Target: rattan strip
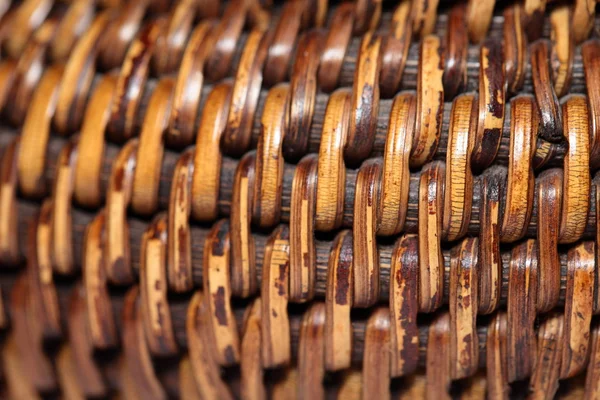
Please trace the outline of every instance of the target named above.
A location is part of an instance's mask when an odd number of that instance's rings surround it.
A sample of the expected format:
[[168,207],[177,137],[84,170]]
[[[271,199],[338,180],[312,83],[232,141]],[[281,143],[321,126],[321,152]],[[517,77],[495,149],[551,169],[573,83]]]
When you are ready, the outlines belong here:
[[[27,324],[19,314],[35,312],[22,300],[32,292],[26,279],[5,276],[0,287],[10,298],[6,303],[14,314],[14,327],[2,348],[9,390],[17,389],[12,385],[22,386],[46,395],[73,388],[85,396],[103,396],[112,393],[144,393],[153,397],[170,395],[193,396],[195,391],[219,390],[222,396],[245,396],[244,390],[271,391],[281,384],[281,373],[288,370],[295,373],[307,361],[314,370],[320,361],[311,358],[317,347],[305,352],[302,343],[315,333],[314,328],[305,327],[324,304],[317,302],[306,308],[293,311],[289,314],[290,341],[292,345],[291,363],[278,372],[262,370],[260,359],[255,361],[254,368],[260,368],[256,375],[247,370],[251,350],[243,352],[241,385],[235,371],[219,371],[219,366],[211,359],[210,350],[197,347],[206,333],[203,329],[206,315],[202,308],[203,301],[201,292],[188,299],[171,300],[169,304],[176,341],[184,355],[180,360],[156,359],[152,362],[138,351],[145,341],[141,328],[138,286],[130,288],[126,293],[111,295],[113,313],[124,317],[117,319],[117,329],[122,341],[123,355],[96,360],[90,355],[87,339],[65,342],[58,353],[45,353],[40,349],[42,337],[26,335]],[[412,390],[447,390],[436,374],[449,374],[449,368],[443,365],[454,360],[449,339],[452,334],[449,311],[442,311],[422,319],[416,325],[414,344],[410,354],[418,370],[403,378],[404,386],[394,385],[389,375],[378,375],[384,386],[391,388],[384,394],[393,396]],[[512,362],[505,352],[510,336],[510,312],[499,311],[478,322],[473,339],[479,353],[473,367],[486,371],[469,378],[452,389],[466,395],[480,378],[490,395],[518,395],[528,384],[507,379],[505,367]],[[561,349],[568,345],[563,335],[563,315],[555,311],[540,318],[540,325],[534,332],[538,339],[548,345],[532,349],[530,362],[538,361],[529,382],[530,390],[539,393],[562,396],[577,393],[592,397],[597,390],[596,372],[593,363],[588,368],[588,376],[560,380],[553,373],[552,360],[561,360]],[[388,307],[379,307],[353,317],[350,330],[352,366],[342,373],[330,374],[327,380],[310,389],[341,396],[352,382],[347,374],[356,374],[353,391],[374,383],[370,374],[364,374],[360,369],[381,368],[381,363],[374,363],[367,353],[371,346],[387,346],[390,333]],[[85,318],[84,297],[81,287],[59,284],[57,291],[63,323],[74,335],[76,328],[85,329],[85,325],[78,325],[77,318]],[[243,337],[257,333],[261,338],[261,314],[256,312],[255,304],[233,306],[237,326],[243,327]],[[585,348],[586,356],[595,359],[597,355],[598,328],[595,323],[591,331],[590,345]],[[302,390],[308,390],[303,379],[295,378],[291,383],[287,397],[302,397]],[[188,373],[182,366],[187,359],[192,363],[191,387],[181,384],[182,375]],[[61,376],[68,365],[71,385],[67,385]],[[370,333],[375,322],[386,335]],[[19,362],[7,359],[9,351],[22,357]],[[29,373],[27,379],[17,375],[25,368]],[[62,353],[68,349],[70,355],[64,364]],[[250,349],[260,349],[260,339]],[[321,313],[315,323],[324,323]],[[492,386],[497,380],[501,387]],[[49,369],[43,371],[44,362]],[[41,376],[45,381],[35,380]],[[94,379],[96,387],[90,385]],[[314,346],[322,346],[318,341]]]
[[[314,269],[314,297],[324,299],[330,284],[328,275],[331,270],[329,256],[335,246],[338,237],[330,235],[314,241],[315,258]],[[390,285],[393,285],[391,260],[397,242],[400,242],[400,237],[393,241],[388,240],[378,244],[379,276],[380,285],[377,297],[379,302],[387,302],[390,296]],[[130,264],[134,275],[138,276],[141,266],[141,249],[143,234],[152,226],[149,221],[133,218],[128,219],[129,234]],[[97,216],[86,211],[73,209],[72,244],[75,259],[84,261],[85,241],[83,234]],[[507,301],[509,278],[509,265],[511,258],[511,250],[514,244],[500,247],[498,265],[498,301],[497,306],[505,305]],[[202,287],[204,276],[205,251],[204,246],[195,245],[190,248],[189,256],[191,261],[190,289]],[[265,250],[270,234],[265,232],[251,232],[251,237],[255,251],[254,255],[255,279],[261,283],[265,260]],[[552,306],[563,306],[566,296],[567,266],[567,249],[560,248],[558,254],[558,265],[557,276],[559,283],[557,295]],[[17,205],[19,225],[26,227],[34,220],[40,209],[36,204],[22,201]],[[451,248],[443,248],[442,253],[443,258],[441,278],[444,289],[439,304],[448,304],[448,295]],[[204,244],[212,229],[199,226],[190,226],[188,234],[192,243]],[[26,249],[28,234],[24,228],[18,232],[19,248]],[[419,259],[418,248],[411,248],[408,254],[409,258]],[[538,263],[542,252],[531,255],[529,261]],[[353,256],[351,251],[344,253],[351,264]],[[409,233],[401,236],[417,238],[416,234]],[[340,231],[348,232],[351,240],[352,231]],[[107,288],[111,286],[110,282],[106,281]],[[477,254],[482,249],[474,249]],[[484,286],[483,280],[479,285]]]
[[[467,233],[472,234],[478,233],[483,222],[483,207],[488,204],[483,198],[487,188],[483,181],[497,175],[498,182],[494,185],[506,191],[507,168],[499,164],[483,174],[473,176],[471,216],[468,222]],[[240,165],[240,161],[224,156],[220,166],[218,197],[216,201],[218,214],[222,216],[229,216],[233,208],[233,193],[236,186],[235,178],[237,169]],[[158,208],[166,211],[169,207],[170,197],[174,189],[172,182],[176,164],[180,158],[178,153],[165,151],[158,189]],[[419,183],[421,172],[412,170],[409,175],[406,205],[406,217],[402,228],[407,232],[416,232],[418,221]],[[344,187],[345,198],[340,211],[342,212],[341,227],[350,228],[354,217],[354,207],[355,183],[357,171],[352,169],[344,169],[346,183]],[[283,163],[283,180],[281,188],[281,222],[289,222],[293,179],[297,169],[297,165]],[[591,182],[587,218],[582,236],[588,238],[596,235],[596,189],[599,180],[595,174]],[[57,169],[57,160],[65,141],[57,139],[50,142],[44,179],[49,183],[53,182]],[[110,169],[121,148],[107,144],[105,162],[102,167],[101,187],[105,188],[109,187]],[[538,232],[539,207],[535,205],[525,233],[527,237],[535,237]],[[535,179],[534,197],[536,204],[546,197],[540,197],[540,177]],[[0,132],[0,143],[11,143],[15,135]],[[556,174],[559,168],[548,168]],[[499,196],[503,203],[505,195]]]
[[[223,144],[226,153],[239,155],[249,148],[250,140],[250,121],[255,114],[257,89],[261,86],[262,76],[259,70],[264,65],[265,82],[268,86],[281,81],[286,77],[291,54],[280,55],[280,45],[292,52],[294,39],[299,36],[299,26],[295,25],[294,5],[284,6],[279,19],[275,18],[273,35],[260,33],[266,30],[263,19],[258,17],[254,6],[243,4],[245,8],[238,15],[234,15],[232,3],[225,10],[222,23],[213,28],[201,24],[197,29],[199,39],[191,41],[185,49],[168,41],[167,48],[174,47],[172,58],[182,60],[182,69],[177,76],[172,96],[165,100],[166,128],[165,143],[177,147],[190,143],[194,131],[189,132],[200,102],[182,88],[189,84],[195,89],[202,87],[202,62],[206,62],[206,74],[214,79],[223,78],[228,74],[226,66],[231,66],[235,76],[231,108],[228,116]],[[379,73],[384,74],[381,84],[385,85],[387,73],[391,70],[401,77],[408,62],[405,58],[387,64],[386,55],[403,43],[406,49],[411,38],[401,34],[414,17],[416,33],[420,32],[420,18],[427,26],[425,38],[418,46],[416,84],[418,99],[417,107],[416,132],[420,132],[419,124],[430,127],[417,138],[411,151],[411,165],[421,165],[432,157],[439,145],[441,105],[447,86],[452,86],[454,81],[443,78],[455,75],[469,77],[467,66],[478,63],[468,63],[467,36],[454,35],[454,30],[460,29],[460,18],[447,20],[449,26],[445,33],[442,28],[439,37],[448,34],[448,41],[461,43],[457,48],[442,49],[439,38],[432,35],[435,14],[430,7],[422,16],[416,11],[409,17],[402,6],[393,14],[391,25],[373,37],[374,44],[386,39],[386,46],[370,47],[371,33],[366,33],[361,40],[356,53],[351,59],[355,60],[352,99],[354,109],[349,128],[347,145],[344,152],[348,165],[356,165],[370,154],[374,145],[376,121],[380,102],[378,89],[369,100],[362,91],[372,87],[379,87]],[[29,59],[18,64],[12,72],[9,61],[5,73],[5,86],[8,93],[23,91],[27,93],[20,109],[21,118],[16,117],[12,121],[19,124],[24,120],[34,86],[43,83],[49,86],[33,103],[43,109],[32,108],[30,120],[37,121],[37,111],[44,112],[47,118],[53,119],[53,127],[62,135],[78,130],[84,117],[87,96],[96,92],[93,82],[94,64],[105,62],[106,52],[97,52],[94,45],[97,41],[97,26],[118,26],[123,21],[108,21],[104,12],[93,23],[77,45],[64,70],[57,68],[55,80],[39,75],[34,80],[20,81],[20,75],[40,64],[39,58],[33,65]],[[105,129],[110,140],[122,141],[145,128],[137,123],[136,116],[145,114],[139,110],[146,103],[137,95],[144,91],[151,69],[151,61],[156,62],[152,69],[158,73],[170,71],[164,64],[172,65],[176,64],[160,53],[162,42],[168,39],[184,11],[197,12],[192,6],[182,1],[173,8],[168,20],[162,19],[144,24],[140,19],[144,14],[145,3],[139,10],[128,10],[123,14],[133,13],[134,26],[140,28],[138,36],[130,37],[132,48],[122,55],[123,65],[114,87],[116,95],[106,106],[110,111],[98,130],[90,134],[103,135]],[[526,21],[511,19],[512,6],[506,9],[506,20],[496,40],[491,30],[490,41],[477,50],[480,76],[476,81],[481,93],[479,108],[478,142],[485,141],[487,148],[475,148],[473,153],[474,169],[482,169],[494,160],[500,140],[498,129],[502,124],[505,92],[504,84],[514,87],[514,82],[521,82],[529,62],[521,57],[525,45],[521,38],[515,42],[517,55],[509,54],[508,47],[513,46],[514,35]],[[571,42],[564,43],[558,39],[565,13],[561,11],[563,7],[556,7],[552,14],[552,44],[539,40],[534,48],[541,48],[531,58],[533,85],[542,121],[557,120],[551,128],[546,121],[542,127],[541,137],[553,141],[561,137],[562,127],[556,93],[565,92],[572,75],[581,77],[579,72],[573,73],[574,47]],[[316,79],[317,67],[306,62],[306,72],[303,62],[288,76],[294,86],[293,94],[304,97],[290,99],[290,123],[294,125],[296,116],[302,120],[304,129],[311,124],[317,86],[308,83]],[[47,189],[39,183],[42,164],[25,172],[27,157],[18,157],[21,167],[19,188],[27,195],[36,197],[46,193]],[[257,36],[243,41],[245,48],[237,51],[230,47],[225,54],[222,42],[240,37],[242,24],[246,17],[257,26]],[[306,137],[295,137],[294,142],[300,140],[301,148],[292,149],[299,144],[285,140],[283,150],[289,160],[297,159],[308,150]],[[89,206],[98,204],[101,200],[98,192],[90,198],[83,194],[81,166],[76,173],[75,197]],[[375,9],[367,8],[354,15],[357,23],[371,13],[373,27],[379,23],[379,4]],[[44,120],[39,127],[36,122],[25,123],[24,137],[28,138],[40,129],[49,130],[49,120]],[[144,214],[152,210],[153,200],[143,201],[134,194],[133,207]],[[324,23],[323,5],[311,5],[299,14],[310,13],[316,6],[319,12],[313,23],[318,27]],[[37,160],[44,160],[43,146],[33,147],[26,142],[24,153],[29,154],[38,148]],[[517,63],[517,77],[513,74],[501,79],[510,62]],[[188,67],[187,56],[192,57],[199,52],[199,65],[194,64]],[[456,6],[456,13],[464,18],[472,11]],[[503,55],[498,50],[500,37],[506,42],[507,50]],[[557,61],[551,64],[557,71],[550,71],[550,46]],[[8,102],[11,117],[18,114],[13,102]],[[177,29],[190,33],[189,21]],[[42,54],[46,44],[34,42],[34,49],[40,46]],[[368,107],[370,111],[357,113],[357,107]],[[85,187],[98,191],[97,182]],[[215,54],[204,54],[214,45]],[[561,80],[552,82],[552,72]],[[541,24],[538,33],[532,36],[537,39],[542,30]],[[96,172],[99,167],[96,162],[91,168]],[[478,23],[469,19],[473,29]],[[162,137],[156,143],[162,149]],[[362,32],[364,28],[355,28],[356,33]],[[445,58],[436,54],[446,51]],[[236,68],[234,64],[236,59],[241,63]],[[148,176],[135,181],[152,179]],[[421,3],[415,2],[415,11]],[[86,139],[85,153],[89,151]],[[152,124],[149,116],[147,123],[141,125]],[[289,22],[289,29],[282,28]],[[365,105],[358,102],[365,98]],[[495,110],[491,115],[486,109]],[[597,158],[592,154],[592,163]],[[357,146],[356,155],[352,149]]]

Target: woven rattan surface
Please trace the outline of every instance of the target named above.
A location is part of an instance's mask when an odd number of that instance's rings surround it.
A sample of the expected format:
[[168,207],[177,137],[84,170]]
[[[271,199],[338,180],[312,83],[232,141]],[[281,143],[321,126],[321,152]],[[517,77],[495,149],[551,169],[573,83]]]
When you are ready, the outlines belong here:
[[300,0],[0,0],[0,393],[6,398],[217,399],[363,399],[600,398],[600,224],[600,42],[595,0],[441,0],[354,1]]

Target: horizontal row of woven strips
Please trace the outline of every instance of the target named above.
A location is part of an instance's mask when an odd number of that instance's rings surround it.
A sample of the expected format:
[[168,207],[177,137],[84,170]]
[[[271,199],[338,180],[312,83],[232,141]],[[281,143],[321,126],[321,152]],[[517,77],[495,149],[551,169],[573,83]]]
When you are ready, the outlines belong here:
[[600,204],[600,91],[600,40],[594,38],[595,0],[513,2],[405,0],[392,5],[369,0],[330,4],[325,0],[293,0],[274,5],[262,0],[95,1],[26,0],[0,3],[0,40],[4,53],[0,65],[0,266],[3,390],[15,399],[41,396],[152,398],[351,398],[428,397],[502,398],[510,396],[600,398],[600,292],[597,212]]

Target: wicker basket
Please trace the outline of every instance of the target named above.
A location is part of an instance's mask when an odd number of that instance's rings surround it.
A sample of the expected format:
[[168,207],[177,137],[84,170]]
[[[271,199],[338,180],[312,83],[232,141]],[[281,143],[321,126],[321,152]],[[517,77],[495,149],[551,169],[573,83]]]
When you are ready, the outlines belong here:
[[329,3],[325,0],[174,0],[0,0],[0,313],[1,395],[6,398],[217,399],[401,399],[600,398],[600,261],[599,249],[600,169],[600,40],[596,38],[596,0],[550,1],[440,0],[353,0]]

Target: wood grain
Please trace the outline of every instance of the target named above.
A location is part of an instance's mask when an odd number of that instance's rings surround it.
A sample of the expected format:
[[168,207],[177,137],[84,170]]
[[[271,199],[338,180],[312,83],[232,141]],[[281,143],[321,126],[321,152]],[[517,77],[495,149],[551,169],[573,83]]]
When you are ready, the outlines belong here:
[[347,230],[339,232],[332,245],[328,262],[326,302],[325,349],[325,366],[328,371],[336,371],[346,369],[351,366],[352,342],[351,310],[353,299],[352,242],[352,233]]
[[378,214],[377,206],[379,202],[380,182],[382,163],[382,159],[372,159],[364,162],[359,171],[356,182],[355,203],[355,215],[353,225],[353,279],[354,283],[353,306],[364,308],[374,306],[379,290],[379,257],[376,238]]
[[214,354],[215,361],[222,366],[230,366],[239,362],[239,354],[240,350],[238,328],[232,313],[230,302],[231,293],[229,264],[230,254],[229,226],[226,220],[221,220],[213,226],[205,241],[205,260],[204,264],[205,270],[203,288],[206,293],[205,298],[209,314],[209,330],[212,343],[211,348]]
[[289,283],[289,235],[288,228],[284,225],[280,225],[271,235],[265,250],[265,269],[262,281],[261,296],[262,309],[261,313],[262,319],[262,362],[263,368],[272,368],[288,365],[291,357],[290,328],[287,310]]
[[[391,377],[397,377],[414,373],[417,367],[419,341],[417,323],[418,299],[418,260],[414,258],[418,244],[416,235],[403,235],[396,243],[392,257],[390,277],[395,281],[390,287],[390,317],[391,337],[390,344],[391,362],[390,373]],[[407,250],[412,248],[413,251]]]
[[314,287],[316,264],[314,242],[314,229],[318,159],[317,155],[306,155],[298,164],[294,178],[290,213],[291,217],[289,226],[290,230],[290,268],[289,301],[299,303],[311,301],[314,295]]

